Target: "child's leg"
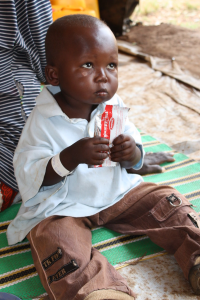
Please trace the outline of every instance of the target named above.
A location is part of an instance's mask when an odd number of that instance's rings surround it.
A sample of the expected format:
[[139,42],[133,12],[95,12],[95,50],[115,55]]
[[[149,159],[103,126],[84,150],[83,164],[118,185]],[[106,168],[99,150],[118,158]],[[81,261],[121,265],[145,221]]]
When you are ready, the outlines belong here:
[[121,276],[96,249],[93,249],[91,243],[91,230],[92,222],[87,218],[77,218],[53,216],[48,218],[40,223],[34,228],[30,232],[27,237],[29,239],[34,262],[42,283],[51,300],[63,300],[65,299],[70,300],[74,299],[79,300],[88,299],[86,300],[108,299],[133,300],[134,294],[128,287],[125,280]]
[[138,235],[147,234],[154,243],[167,250],[168,253],[173,254],[183,271],[184,275],[187,279],[190,269],[194,266],[196,258],[200,255],[200,219],[197,213],[189,206],[191,205],[187,199],[177,191],[171,187],[167,186],[159,186],[149,183],[143,183],[125,195],[123,199],[111,207],[99,213],[99,217],[102,221],[109,228],[122,233],[134,234]]

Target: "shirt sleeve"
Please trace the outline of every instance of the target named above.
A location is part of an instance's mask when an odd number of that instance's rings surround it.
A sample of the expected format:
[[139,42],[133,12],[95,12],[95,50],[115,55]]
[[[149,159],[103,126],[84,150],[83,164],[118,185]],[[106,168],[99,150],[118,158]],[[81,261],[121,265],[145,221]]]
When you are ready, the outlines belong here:
[[[14,156],[13,162],[14,166],[15,174],[19,188],[20,193],[22,197],[22,201],[25,203],[36,195],[40,189],[43,181],[47,166],[48,162],[54,154],[53,146],[47,124],[48,120],[43,118],[37,111],[37,109],[34,109],[28,119],[23,130],[17,147]],[[37,205],[39,200],[35,201],[32,205]],[[37,118],[34,116],[37,115]]]
[[140,160],[136,165],[132,167],[133,169],[138,170],[142,168],[144,159],[145,152],[142,146],[143,145],[136,144],[136,146],[140,149],[141,153],[141,159]]

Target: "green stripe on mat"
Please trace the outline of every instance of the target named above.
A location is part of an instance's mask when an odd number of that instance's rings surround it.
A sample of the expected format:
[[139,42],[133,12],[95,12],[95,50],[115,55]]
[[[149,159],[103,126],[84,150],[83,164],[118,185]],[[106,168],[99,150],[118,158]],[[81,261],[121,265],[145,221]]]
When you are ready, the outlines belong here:
[[[100,252],[107,258],[110,263],[114,266],[122,262],[126,261],[140,257],[153,254],[161,251],[164,250],[152,242],[149,238],[146,237],[146,238],[139,241],[138,242],[128,243],[123,246],[119,247],[117,247],[103,251]],[[123,259],[126,258],[125,260]]]
[[12,254],[8,256],[4,257],[1,258],[1,265],[0,272],[0,276],[5,273],[8,272],[12,272],[14,268],[14,270],[16,270],[20,268],[27,267],[25,266],[33,264],[33,261],[32,256],[30,250],[30,243],[29,246],[26,251],[27,252],[22,253],[20,252],[16,254]]
[[[0,214],[0,291],[13,294],[24,300],[31,300],[45,293],[34,266],[30,250],[30,246],[27,239],[13,246],[8,246],[6,235],[6,229],[9,223],[15,216],[19,210],[20,204],[16,204]],[[108,259],[111,264],[117,268],[122,265],[126,264],[127,261],[133,261],[144,255],[144,259],[163,254],[163,249],[154,244],[147,236],[134,236],[122,235],[105,228],[92,229],[92,245],[96,248]],[[173,186],[180,192],[185,195],[192,204],[197,206],[193,208],[200,213],[200,164],[180,153],[174,153],[175,162],[162,164],[166,170],[163,174],[152,174],[144,176],[144,181],[149,182],[154,182],[160,185],[167,184]],[[161,152],[159,151],[173,152],[170,147],[158,141],[154,138],[146,134],[142,133],[142,139],[144,146],[146,152]]]
[[194,163],[196,164],[192,164],[192,166],[186,166],[173,170],[162,173],[144,177],[144,181],[147,182],[155,182],[159,184],[160,183],[164,181],[171,180],[176,178],[180,178],[184,176],[185,176],[186,173],[189,179],[189,175],[196,174],[194,173],[199,173],[199,163]]
[[23,300],[32,300],[32,299],[37,297],[42,294],[46,292],[45,291],[40,281],[39,277],[36,272],[36,275],[33,277],[26,279],[26,276],[23,281],[20,281],[14,284],[1,289],[0,291],[3,292],[13,294]]
[[18,204],[14,205],[12,205],[9,209],[9,213],[8,215],[7,210],[2,212],[1,211],[0,218],[0,226],[2,222],[4,222],[14,219],[14,218],[16,215],[19,209],[20,205]]
[[141,136],[142,142],[145,143],[146,142],[157,141],[154,137],[147,135],[143,136]]
[[172,149],[168,146],[164,144],[157,144],[159,145],[148,146],[144,146],[145,152],[159,152],[172,151]]
[[92,231],[92,244],[96,244],[97,243],[102,242],[102,235],[104,236],[104,240],[108,240],[114,237],[122,236],[121,235],[121,234],[108,229],[105,232],[105,228],[98,228],[93,230]]

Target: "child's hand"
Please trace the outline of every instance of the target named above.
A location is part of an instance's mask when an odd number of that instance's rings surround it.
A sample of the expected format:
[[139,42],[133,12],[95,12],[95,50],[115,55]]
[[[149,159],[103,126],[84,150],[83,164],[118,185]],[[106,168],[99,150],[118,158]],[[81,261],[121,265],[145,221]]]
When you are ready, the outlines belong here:
[[[103,160],[109,156],[109,140],[99,137],[92,138],[84,138],[80,140],[68,147],[63,150],[60,154],[60,159],[62,164],[67,170],[71,171],[75,169],[79,164],[83,163],[91,165],[99,165],[103,163]],[[61,177],[54,171],[51,164],[51,160],[49,160],[43,182],[41,186],[47,186],[55,184],[61,181]]]
[[110,150],[110,156],[112,161],[120,163],[122,167],[126,168],[130,168],[134,166],[139,161],[141,157],[141,153],[140,149],[136,146],[135,142],[132,136],[122,134],[115,138],[113,142],[113,146]]
[[104,159],[108,157],[109,155],[109,140],[104,138],[99,137],[96,137],[92,138],[84,138],[78,141],[69,147],[71,151],[72,157],[73,155],[73,160],[76,160],[77,164],[84,163],[90,165],[100,165],[103,163]]

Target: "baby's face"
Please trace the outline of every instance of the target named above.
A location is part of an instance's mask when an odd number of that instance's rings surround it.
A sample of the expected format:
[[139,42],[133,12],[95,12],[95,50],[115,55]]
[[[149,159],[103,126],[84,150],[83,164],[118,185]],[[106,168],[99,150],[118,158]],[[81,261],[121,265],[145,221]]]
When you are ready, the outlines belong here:
[[91,28],[79,28],[78,33],[76,28],[72,28],[70,34],[71,38],[68,37],[68,43],[64,42],[63,50],[59,58],[58,71],[59,83],[62,93],[67,101],[71,100],[75,101],[92,105],[101,103],[111,99],[117,90],[118,84],[118,51],[115,38],[109,28],[102,26],[103,27],[90,29]]

